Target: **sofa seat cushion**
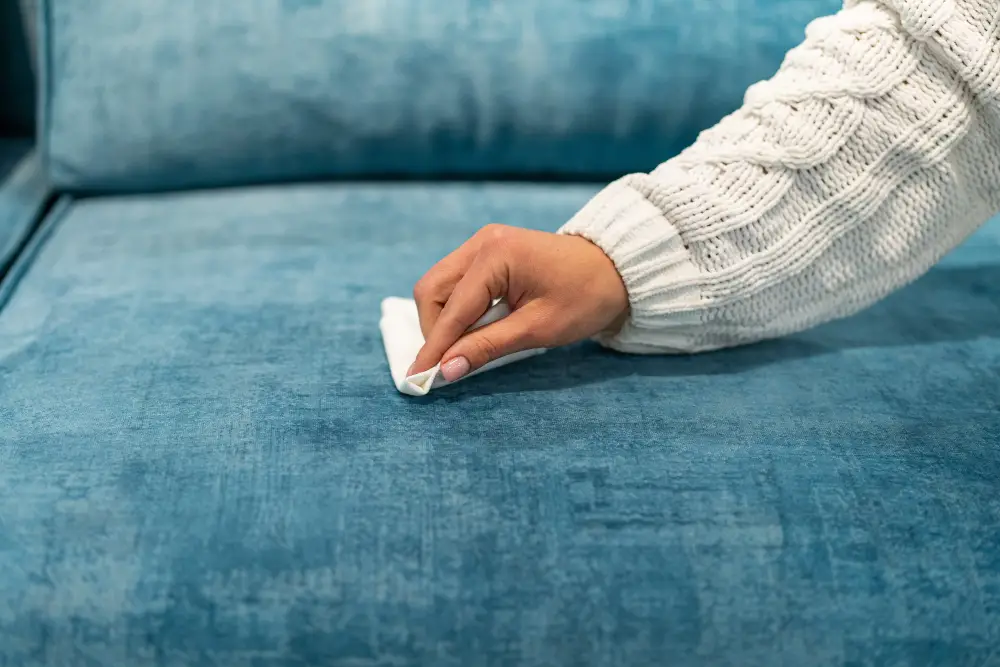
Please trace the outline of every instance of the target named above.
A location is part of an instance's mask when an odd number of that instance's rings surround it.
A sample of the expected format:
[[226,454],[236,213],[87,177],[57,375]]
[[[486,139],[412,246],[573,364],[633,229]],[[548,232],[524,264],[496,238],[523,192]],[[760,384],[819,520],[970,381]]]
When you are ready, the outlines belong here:
[[989,225],[922,280],[857,317],[776,342],[699,357],[629,357],[584,344],[558,350],[416,399],[400,395],[391,383],[378,329],[380,298],[404,294],[431,263],[490,220],[554,230],[595,190],[578,185],[313,185],[70,201],[58,204],[20,261],[19,278],[0,314],[0,660],[12,664],[437,664],[605,665],[670,664],[974,664],[988,659],[1000,640],[1000,222]]
[[0,138],[0,279],[7,272],[13,259],[31,231],[49,198],[50,190],[39,160],[30,140]]

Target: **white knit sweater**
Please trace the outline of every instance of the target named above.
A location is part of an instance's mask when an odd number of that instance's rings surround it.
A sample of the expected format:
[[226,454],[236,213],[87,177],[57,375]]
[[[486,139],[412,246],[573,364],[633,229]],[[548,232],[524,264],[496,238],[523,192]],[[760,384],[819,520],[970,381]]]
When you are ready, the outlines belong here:
[[697,352],[780,336],[859,311],[922,274],[1000,209],[1000,0],[848,0],[840,13],[810,23],[804,43],[791,51],[775,76],[748,89],[743,107],[701,135],[693,146],[648,174],[631,174],[606,187],[559,231],[588,237],[615,262],[630,295],[631,317],[621,332],[601,342],[626,352]]

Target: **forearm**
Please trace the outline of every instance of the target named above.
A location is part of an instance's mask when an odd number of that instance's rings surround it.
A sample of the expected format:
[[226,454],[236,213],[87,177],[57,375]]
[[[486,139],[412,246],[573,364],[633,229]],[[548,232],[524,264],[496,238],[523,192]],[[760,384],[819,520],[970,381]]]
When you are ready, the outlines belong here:
[[600,246],[615,263],[628,289],[632,316],[621,332],[603,342],[626,351],[701,351],[780,336],[856,312],[922,274],[1000,208],[1000,45],[995,7],[984,0],[895,0],[881,3],[853,2],[836,16],[814,22],[803,45],[791,52],[776,77],[751,88],[741,109],[701,136],[691,148],[648,174],[634,174],[611,184],[560,230],[584,236]]

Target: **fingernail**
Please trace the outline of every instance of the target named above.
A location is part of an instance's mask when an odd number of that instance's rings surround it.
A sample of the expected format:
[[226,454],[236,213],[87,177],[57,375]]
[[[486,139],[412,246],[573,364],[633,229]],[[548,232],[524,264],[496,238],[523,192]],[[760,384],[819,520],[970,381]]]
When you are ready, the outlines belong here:
[[416,368],[416,363],[414,362],[409,368],[406,374],[408,376],[410,376],[414,374],[415,366]]
[[447,382],[452,382],[462,377],[468,373],[470,369],[470,363],[467,358],[459,356],[450,360],[441,366],[441,373]]

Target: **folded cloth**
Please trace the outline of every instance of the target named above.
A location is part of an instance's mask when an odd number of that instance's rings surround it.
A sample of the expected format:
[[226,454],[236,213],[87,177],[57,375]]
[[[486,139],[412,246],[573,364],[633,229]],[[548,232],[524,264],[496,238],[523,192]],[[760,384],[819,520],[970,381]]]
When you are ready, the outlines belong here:
[[[440,373],[440,364],[424,372],[408,375],[406,374],[424,343],[424,338],[420,329],[418,312],[414,300],[397,297],[390,297],[382,300],[380,328],[392,378],[396,387],[401,393],[413,396],[424,396],[433,389],[449,384]],[[545,349],[532,349],[511,354],[492,361],[460,379],[464,379],[491,369],[542,353]],[[471,331],[496,321],[510,314],[510,309],[505,301],[499,300],[476,322],[467,331]]]

